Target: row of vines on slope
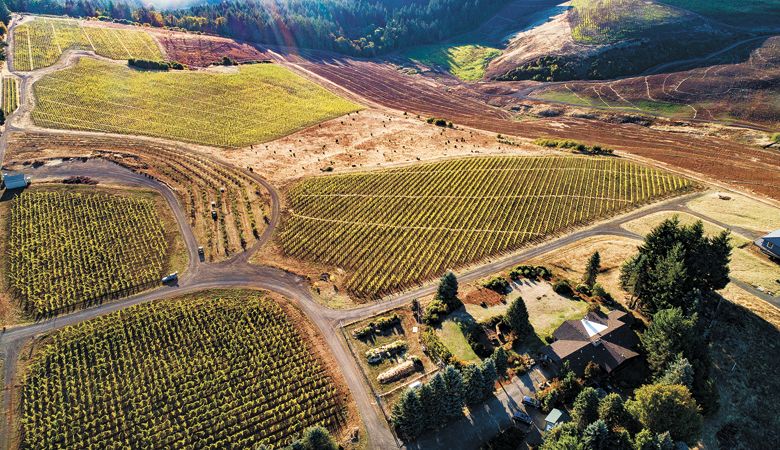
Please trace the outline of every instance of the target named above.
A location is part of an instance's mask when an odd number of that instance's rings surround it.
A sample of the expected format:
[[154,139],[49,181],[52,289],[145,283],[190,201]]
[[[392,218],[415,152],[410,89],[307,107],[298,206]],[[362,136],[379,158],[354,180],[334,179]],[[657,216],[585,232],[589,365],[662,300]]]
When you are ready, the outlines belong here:
[[10,210],[8,249],[8,274],[11,290],[21,300],[24,310],[38,317],[50,316],[75,306],[101,300],[112,296],[121,298],[158,282],[166,264],[168,245],[164,230],[153,200],[97,193],[83,193],[35,190],[25,192],[13,200]]
[[5,116],[7,116],[14,112],[17,108],[19,103],[18,84],[16,78],[9,76],[4,76],[2,80],[2,109]]
[[662,171],[614,158],[560,157],[490,157],[458,160],[384,171],[314,178],[298,184],[289,193],[289,211],[279,239],[285,252],[290,256],[342,268],[352,273],[344,283],[349,292],[358,298],[375,298],[433,278],[447,270],[519,248],[523,245],[573,226],[583,224],[692,187],[689,180]]
[[261,444],[273,449],[289,445],[308,426],[321,425],[334,431],[342,427],[345,413],[345,397],[288,314],[275,300],[260,292],[242,291],[214,291],[134,307],[72,326],[54,334],[33,356],[21,393],[21,448],[39,449],[50,448],[104,449],[137,448],[221,449],[228,448],[255,448]]
[[221,164],[203,155],[182,150],[175,147],[151,142],[127,140],[123,142],[112,138],[94,137],[79,137],[63,135],[54,140],[45,134],[25,133],[14,133],[10,139],[10,146],[13,150],[9,158],[23,161],[37,158],[44,154],[62,157],[100,157],[162,181],[175,192],[189,220],[199,244],[203,246],[208,260],[215,261],[234,255],[247,249],[261,236],[268,220],[268,200],[265,188],[249,174],[235,168]]

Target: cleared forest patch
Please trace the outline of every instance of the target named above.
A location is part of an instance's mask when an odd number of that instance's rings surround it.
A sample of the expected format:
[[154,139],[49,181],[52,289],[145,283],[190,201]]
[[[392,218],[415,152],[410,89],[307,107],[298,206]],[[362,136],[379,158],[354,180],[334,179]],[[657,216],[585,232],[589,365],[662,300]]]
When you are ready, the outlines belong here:
[[140,71],[107,62],[81,58],[75,66],[45,76],[33,85],[37,104],[31,115],[36,125],[45,127],[144,135],[222,147],[239,147],[274,139],[310,125],[360,109],[357,105],[342,98],[278,65],[262,64],[243,66],[230,73],[218,73],[206,71],[178,71],[174,72]]
[[293,187],[289,193],[287,217],[278,239],[287,255],[343,269],[351,274],[344,282],[345,288],[356,297],[364,299],[375,298],[437,277],[446,270],[473,263],[545,238],[552,234],[694,187],[688,179],[615,158],[566,157],[493,157],[456,160],[367,173],[311,178]]
[[151,30],[163,47],[169,60],[176,61],[191,67],[206,67],[212,64],[220,63],[225,56],[239,63],[268,60],[272,58],[270,54],[259,50],[250,44],[237,42],[233,40],[219,37],[158,30]]
[[38,343],[22,380],[20,398],[21,448],[106,448],[114,446],[133,448],[163,447],[168,448],[254,448],[259,445],[281,449],[299,437],[307,426],[322,425],[337,433],[345,424],[348,398],[317,350],[315,340],[300,323],[304,318],[281,300],[257,291],[207,291],[174,299],[142,304],[66,328]]
[[501,51],[496,48],[473,44],[455,45],[445,45],[420,46],[405,53],[410,59],[421,64],[442,69],[450,73],[454,76],[465,81],[477,81],[483,78],[487,66],[490,60],[500,55]]
[[150,34],[141,29],[112,27],[105,27],[92,23],[78,20],[37,17],[14,28],[14,51],[12,56],[13,68],[20,71],[31,71],[53,65],[66,50],[72,49],[92,51],[101,56],[119,60],[134,58],[141,59],[158,60],[162,59],[162,52]]

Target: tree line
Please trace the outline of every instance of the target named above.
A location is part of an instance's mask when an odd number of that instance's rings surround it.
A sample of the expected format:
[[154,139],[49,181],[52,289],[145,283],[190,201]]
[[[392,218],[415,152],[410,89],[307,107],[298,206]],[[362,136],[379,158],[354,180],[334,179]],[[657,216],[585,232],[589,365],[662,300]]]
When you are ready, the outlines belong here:
[[90,17],[99,17],[215,34],[263,44],[331,50],[353,55],[370,56],[406,47],[437,42],[474,28],[493,14],[509,0],[391,0],[382,2],[367,0],[258,0],[210,2],[176,10],[158,11],[152,7],[133,2],[102,0],[4,0],[12,11]]

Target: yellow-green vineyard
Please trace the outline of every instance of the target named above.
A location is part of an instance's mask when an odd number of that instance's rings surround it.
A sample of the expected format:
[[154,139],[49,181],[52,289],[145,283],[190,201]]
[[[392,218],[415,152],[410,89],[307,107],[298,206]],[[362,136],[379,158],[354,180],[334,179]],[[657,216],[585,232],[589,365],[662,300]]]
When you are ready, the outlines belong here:
[[154,202],[150,199],[99,193],[80,193],[41,190],[25,192],[14,199],[10,208],[7,265],[10,289],[20,301],[24,310],[39,317],[53,315],[78,305],[87,304],[107,298],[125,296],[158,283],[167,261],[168,242]]
[[575,225],[580,225],[692,187],[689,180],[658,170],[616,158],[562,157],[491,157],[466,159],[374,172],[313,178],[297,185],[290,191],[288,217],[279,238],[287,255],[342,268],[352,273],[345,281],[346,288],[355,296],[365,298],[375,297],[437,277],[446,270],[469,264],[500,253],[507,252]]
[[232,73],[218,73],[202,71],[176,71],[172,72],[140,71],[106,62],[83,58],[76,66],[45,76],[33,85],[37,104],[32,116],[36,124],[45,127],[144,135],[225,147],[244,146],[273,139],[310,125],[357,110],[358,106],[275,64],[263,64],[242,66]]
[[15,27],[13,31],[14,49],[12,60],[14,70],[27,71],[35,70],[53,65],[66,50],[72,49],[92,51],[101,56],[119,60],[134,58],[158,60],[163,58],[161,50],[151,35],[142,30],[89,25],[85,25],[80,21],[69,19],[38,18]]
[[18,85],[16,78],[9,76],[4,76],[2,80],[2,107],[4,115],[7,116],[16,110],[19,102]]
[[206,449],[255,448],[262,443],[268,448],[280,448],[291,443],[307,426],[320,425],[336,431],[344,416],[345,400],[319,359],[282,307],[263,293],[243,291],[215,291],[140,305],[66,328],[55,334],[34,354],[23,385],[20,404],[22,437],[21,448],[39,449],[200,448]]

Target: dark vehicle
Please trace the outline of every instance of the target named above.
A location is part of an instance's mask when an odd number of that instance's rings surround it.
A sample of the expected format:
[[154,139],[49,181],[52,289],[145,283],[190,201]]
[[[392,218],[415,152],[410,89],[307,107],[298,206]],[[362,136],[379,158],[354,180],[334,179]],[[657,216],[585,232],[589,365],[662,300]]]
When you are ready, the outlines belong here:
[[540,408],[540,402],[536,399],[528,396],[524,396],[522,400],[522,403],[529,406],[536,408]]
[[162,278],[162,280],[161,280],[163,284],[173,283],[177,281],[178,279],[178,273],[174,272]]
[[512,420],[513,422],[518,423],[522,423],[528,425],[532,425],[533,421],[531,417],[527,414],[521,411],[516,411],[518,412],[513,413]]

